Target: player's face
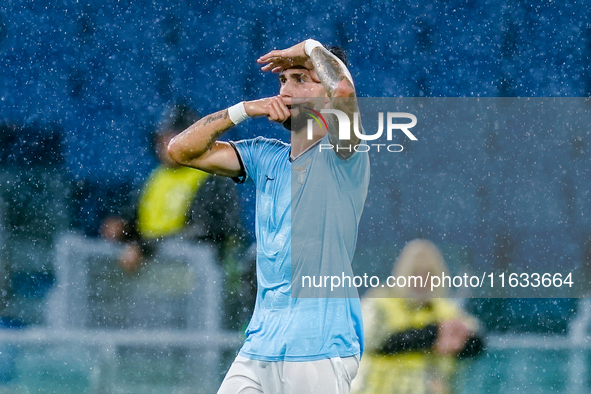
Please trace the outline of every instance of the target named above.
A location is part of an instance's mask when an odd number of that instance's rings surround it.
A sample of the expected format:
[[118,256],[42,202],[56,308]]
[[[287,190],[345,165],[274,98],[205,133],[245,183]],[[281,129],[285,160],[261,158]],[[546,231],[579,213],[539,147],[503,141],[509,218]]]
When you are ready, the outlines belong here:
[[327,93],[317,76],[315,71],[302,68],[290,68],[280,73],[279,80],[281,85],[280,90],[280,96],[287,98],[304,98],[327,97]]
[[[285,69],[279,76],[280,86],[280,96],[284,98],[288,105],[292,114],[290,118],[283,123],[284,127],[292,131],[297,131],[306,127],[307,116],[300,116],[299,107],[309,107],[319,109],[324,101],[322,98],[328,97],[326,90],[318,78],[315,71],[302,68]],[[319,98],[321,100],[310,100]]]

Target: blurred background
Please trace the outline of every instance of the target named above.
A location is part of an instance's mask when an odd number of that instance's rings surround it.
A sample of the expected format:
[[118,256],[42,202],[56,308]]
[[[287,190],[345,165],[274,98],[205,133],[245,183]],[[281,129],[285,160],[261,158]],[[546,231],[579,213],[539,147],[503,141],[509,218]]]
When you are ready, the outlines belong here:
[[[0,310],[0,393],[213,392],[239,347],[243,328],[248,320],[252,289],[239,286],[252,280],[254,205],[252,186],[236,187],[242,232],[237,246],[223,259],[201,245],[163,248],[153,264],[129,275],[116,262],[122,245],[99,239],[104,219],[125,211],[158,163],[153,139],[170,110],[181,103],[203,116],[243,100],[275,95],[279,85],[275,77],[261,73],[255,59],[271,49],[284,48],[310,37],[345,48],[360,97],[590,97],[591,10],[587,1],[527,2],[514,0],[294,2],[288,1],[143,1],[3,0],[0,5]],[[570,130],[526,138],[502,127],[474,135],[468,130],[444,130],[436,142],[443,145],[452,137],[464,141],[458,149],[445,149],[435,160],[431,153],[414,148],[389,163],[396,175],[391,181],[373,184],[367,212],[387,212],[393,218],[361,229],[354,269],[387,275],[397,254],[409,240],[422,236],[438,243],[448,262],[505,269],[534,256],[558,270],[565,258],[583,266],[591,263],[591,173],[589,163],[590,132],[586,124]],[[479,319],[489,337],[487,353],[459,371],[457,392],[591,392],[591,354],[588,350],[589,313],[585,299],[466,299],[463,306]],[[478,157],[480,166],[463,175],[474,184],[460,202],[437,214],[407,202],[446,191],[454,197],[454,184],[447,175],[463,153],[467,162]],[[284,129],[257,118],[230,130],[223,139],[242,139],[259,135],[287,139]],[[472,219],[466,223],[473,236],[453,236],[459,218],[484,216],[491,225],[480,226]],[[516,178],[537,171],[537,182],[517,185]],[[389,203],[375,208],[377,197],[384,195]],[[427,206],[439,206],[438,200],[425,198]]]

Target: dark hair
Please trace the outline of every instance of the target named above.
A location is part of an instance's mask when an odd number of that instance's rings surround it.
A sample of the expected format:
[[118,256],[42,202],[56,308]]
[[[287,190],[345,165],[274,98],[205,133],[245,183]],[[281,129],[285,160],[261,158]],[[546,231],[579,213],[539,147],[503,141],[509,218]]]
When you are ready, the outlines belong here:
[[328,47],[327,45],[326,49],[342,61],[345,65],[346,66],[348,66],[348,58],[346,53],[344,49],[338,46],[332,46]]
[[184,103],[179,103],[166,113],[158,129],[158,133],[171,133],[178,134],[186,129],[202,117],[201,116]]

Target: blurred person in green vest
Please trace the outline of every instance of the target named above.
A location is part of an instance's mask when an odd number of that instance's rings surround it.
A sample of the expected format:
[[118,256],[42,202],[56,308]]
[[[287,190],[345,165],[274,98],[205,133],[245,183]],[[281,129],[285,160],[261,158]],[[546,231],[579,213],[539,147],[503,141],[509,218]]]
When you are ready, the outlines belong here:
[[452,380],[457,368],[459,359],[474,357],[483,351],[483,340],[480,334],[477,320],[463,311],[456,301],[447,298],[447,289],[440,287],[431,291],[429,286],[422,287],[407,278],[413,276],[426,280],[428,275],[433,276],[449,273],[441,253],[434,243],[422,239],[415,239],[405,246],[395,264],[392,275],[396,278],[406,277],[407,287],[391,287],[376,288],[367,292],[362,301],[362,309],[366,339],[366,347],[357,378],[353,381],[352,394],[443,394],[454,393]]
[[234,183],[228,179],[211,175],[202,171],[177,165],[168,155],[167,146],[171,139],[200,118],[197,113],[184,104],[180,104],[173,107],[165,116],[154,136],[154,148],[159,164],[151,173],[144,185],[131,200],[134,204],[122,210],[121,214],[107,217],[102,223],[100,230],[101,237],[108,240],[125,243],[118,263],[126,273],[138,271],[146,258],[156,253],[160,241],[174,237],[180,240],[196,243],[207,243],[216,247],[220,261],[224,260],[230,251],[237,247],[243,234],[240,217],[240,209]]

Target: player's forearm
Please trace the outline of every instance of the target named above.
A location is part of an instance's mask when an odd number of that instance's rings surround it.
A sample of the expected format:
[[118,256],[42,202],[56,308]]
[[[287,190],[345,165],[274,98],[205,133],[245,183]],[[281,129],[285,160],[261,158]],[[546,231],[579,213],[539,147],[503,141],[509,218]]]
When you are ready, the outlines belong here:
[[310,58],[320,81],[328,92],[329,97],[355,97],[355,90],[352,78],[347,68],[337,57],[321,46],[316,46],[310,53]]
[[228,113],[228,109],[224,109],[203,118],[175,137],[170,143],[168,147],[168,154],[177,163],[183,165],[189,165],[191,162],[205,154],[213,145],[218,138],[235,124],[230,120]]
[[[308,53],[315,70],[318,78],[325,88],[329,97],[333,99],[331,103],[332,108],[339,110],[349,115],[350,129],[352,132],[356,126],[357,130],[361,130],[360,124],[355,125],[353,122],[355,118],[353,113],[358,112],[358,104],[354,85],[350,74],[344,63],[320,44],[311,50],[305,48],[305,52]],[[337,128],[329,129],[331,143],[338,146],[337,155],[344,159],[350,157],[354,151],[354,146],[360,142],[358,137],[354,133],[348,140],[341,140]]]

